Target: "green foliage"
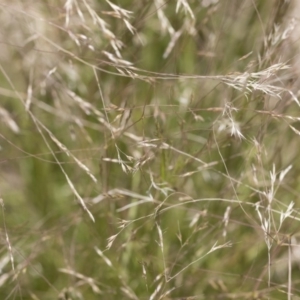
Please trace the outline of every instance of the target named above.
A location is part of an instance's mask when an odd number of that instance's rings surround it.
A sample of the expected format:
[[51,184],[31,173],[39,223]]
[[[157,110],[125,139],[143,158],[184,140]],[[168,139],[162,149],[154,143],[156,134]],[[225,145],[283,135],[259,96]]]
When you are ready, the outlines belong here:
[[152,299],[288,299],[300,297],[298,239],[299,150],[298,53],[299,26],[291,14],[299,9],[297,1],[222,1],[218,0],[136,1],[96,1],[92,0],[44,1],[37,2],[14,0],[0,3],[1,36],[0,73],[0,194],[1,200],[0,299]]

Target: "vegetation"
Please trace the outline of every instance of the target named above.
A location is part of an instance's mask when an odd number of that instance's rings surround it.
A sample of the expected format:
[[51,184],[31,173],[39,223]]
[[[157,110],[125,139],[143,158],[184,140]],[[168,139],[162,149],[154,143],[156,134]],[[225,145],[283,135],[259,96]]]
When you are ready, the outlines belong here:
[[84,299],[300,299],[300,257],[298,244],[300,175],[299,78],[299,25],[296,17],[299,3],[287,0],[261,1],[180,0],[174,1],[153,0],[99,1],[95,0],[39,1],[4,0],[0,5],[0,95],[0,154],[1,239],[0,264],[0,299],[80,300]]

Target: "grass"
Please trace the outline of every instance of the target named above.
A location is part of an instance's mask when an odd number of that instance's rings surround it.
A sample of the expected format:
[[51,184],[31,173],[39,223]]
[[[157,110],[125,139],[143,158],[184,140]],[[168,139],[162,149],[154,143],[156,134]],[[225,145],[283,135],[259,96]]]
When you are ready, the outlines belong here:
[[299,110],[298,71],[299,33],[297,15],[298,1],[208,1],[146,1],[48,1],[38,2],[13,0],[0,3],[1,30],[0,77],[0,145],[1,149],[0,168],[1,213],[0,290],[1,299],[152,299],[296,299],[300,298],[298,241],[299,213]]

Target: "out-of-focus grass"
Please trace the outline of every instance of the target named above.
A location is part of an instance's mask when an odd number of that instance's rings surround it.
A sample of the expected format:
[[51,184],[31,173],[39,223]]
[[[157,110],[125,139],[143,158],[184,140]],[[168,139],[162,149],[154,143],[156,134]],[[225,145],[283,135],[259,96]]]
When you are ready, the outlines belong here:
[[285,1],[125,1],[121,3],[90,1],[27,2],[14,0],[1,3],[0,104],[1,128],[0,192],[2,200],[0,270],[0,299],[290,299],[299,295],[298,255],[296,241],[298,222],[298,173],[299,126],[297,44],[299,26],[293,15],[297,3]]

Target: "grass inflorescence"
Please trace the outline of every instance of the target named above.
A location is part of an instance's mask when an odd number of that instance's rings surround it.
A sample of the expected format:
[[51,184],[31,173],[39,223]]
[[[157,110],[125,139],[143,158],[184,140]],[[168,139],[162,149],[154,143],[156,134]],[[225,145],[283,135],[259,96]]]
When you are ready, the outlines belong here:
[[299,67],[299,4],[293,0],[255,1],[188,0],[166,1],[96,1],[92,0],[40,1],[4,0],[0,5],[0,40],[1,44],[0,63],[0,200],[1,208],[0,299],[152,299],[296,299],[300,297],[299,282],[299,159],[300,138]]

